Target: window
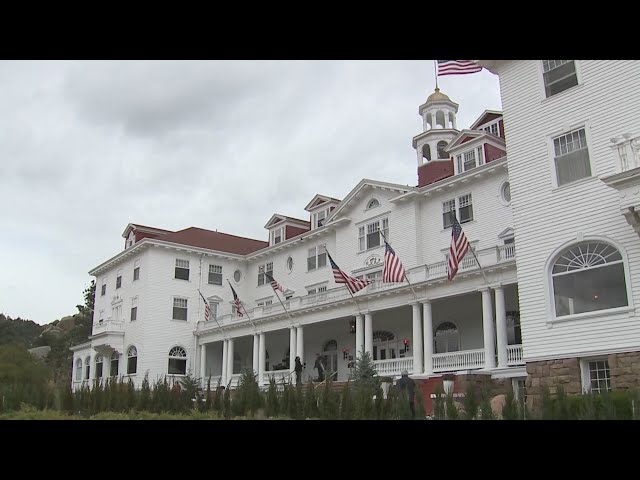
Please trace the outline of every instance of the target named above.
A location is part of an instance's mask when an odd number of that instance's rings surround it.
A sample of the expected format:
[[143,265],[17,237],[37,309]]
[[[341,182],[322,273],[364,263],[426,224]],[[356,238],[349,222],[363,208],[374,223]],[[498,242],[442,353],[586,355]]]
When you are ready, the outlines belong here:
[[106,287],[107,279],[105,278],[104,277],[102,281],[101,292],[101,296],[104,296],[106,293]]
[[95,376],[96,374],[96,379],[101,379],[103,375],[103,356],[99,354],[95,356],[95,365],[96,371]]
[[566,90],[578,84],[577,74],[575,67],[575,61],[571,60],[543,60],[543,76],[546,96],[547,98]]
[[256,302],[257,307],[271,306],[273,303],[272,299],[263,300],[265,299]]
[[483,128],[481,129],[484,131],[488,133],[490,133],[496,136],[500,136],[499,133],[499,126],[497,122]]
[[309,295],[313,295],[313,294],[325,292],[327,291],[327,286],[325,285],[320,286],[307,288],[307,292]]
[[383,272],[384,271],[380,270],[379,271],[368,273],[366,275],[366,279],[372,281],[381,281]]
[[475,150],[470,150],[472,151],[466,152],[463,155],[464,161],[463,165],[464,169],[463,171],[466,171],[476,167],[476,163]]
[[189,281],[189,261],[181,259],[176,259],[175,266],[175,278]]
[[607,358],[603,358],[599,359],[587,359],[581,360],[583,390],[586,392],[592,392],[601,393],[605,391],[611,391],[611,381],[609,364]]
[[314,228],[318,228],[323,226],[326,219],[328,217],[329,211],[330,210],[326,209],[313,214],[313,220]]
[[173,320],[182,320],[187,321],[188,300],[184,298],[174,298],[173,303]]
[[130,346],[127,352],[127,374],[137,374],[137,350],[135,346]]
[[90,376],[90,358],[88,355],[85,360],[85,380],[89,380]]
[[271,275],[273,275],[273,264],[274,263],[270,262],[265,265],[259,266],[258,273],[258,286],[262,285],[266,283],[265,270]]
[[521,404],[526,404],[527,399],[526,382],[526,378],[513,378],[512,381],[512,389],[514,393],[515,399]]
[[286,264],[288,272],[292,272],[293,266],[293,261],[292,257],[288,257]]
[[456,325],[450,322],[442,322],[437,328],[434,335],[435,349],[435,353],[445,353],[459,350],[459,334]]
[[448,159],[449,157],[445,150],[447,146],[447,142],[445,141],[441,141],[437,143],[437,153],[438,159]]
[[464,223],[473,220],[472,198],[471,194],[468,194],[458,197],[458,219],[460,223]]
[[271,232],[271,245],[274,245],[279,243],[282,242],[283,238],[283,227],[279,227]]
[[310,248],[308,251],[308,271],[325,266],[327,263],[327,258],[326,249],[325,245],[318,245],[320,246]]
[[586,138],[585,128],[581,128],[560,136],[553,138],[554,154],[554,160],[557,178],[557,185],[559,186],[584,178],[591,176],[590,162]]
[[240,270],[235,270],[234,273],[233,277],[235,282],[238,283],[240,282],[241,278],[241,274]]
[[455,215],[455,209],[456,211],[455,203],[455,199],[445,201],[442,205],[443,207],[443,228],[450,228],[453,222],[452,219],[452,214],[449,212],[453,212],[453,215]]
[[113,377],[118,376],[119,372],[119,354],[115,351],[113,351],[110,358],[110,375]]
[[369,223],[365,226],[360,226],[358,231],[359,241],[359,250],[362,251],[377,247],[381,245],[382,241],[380,233],[380,227],[382,223],[382,233],[388,240],[389,236],[389,231],[388,218]]
[[121,288],[122,282],[122,271],[120,270],[117,271],[116,285],[116,289],[117,289]]
[[209,268],[208,283],[216,285],[222,285],[222,266],[209,264]]
[[216,319],[218,316],[218,309],[219,303],[217,302],[209,301],[210,313],[210,318]]
[[136,321],[137,319],[137,305],[138,301],[137,297],[133,297],[135,298],[132,298],[131,315],[130,317],[131,321]]
[[605,310],[628,305],[627,292],[623,259],[619,251],[608,243],[597,241],[586,241],[574,245],[566,249],[559,255],[552,268],[552,283],[556,317],[595,311]]
[[187,355],[185,349],[177,346],[172,348],[169,353],[168,368],[168,374],[182,375],[186,375]]
[[104,310],[100,310],[99,313],[99,324],[102,324],[104,320]]
[[76,376],[75,378],[78,382],[82,380],[82,368],[83,364],[81,359],[78,359],[76,362]]
[[367,209],[378,207],[380,204],[378,200],[374,198],[369,201],[367,205]]
[[500,190],[500,194],[502,199],[504,203],[509,204],[511,201],[510,187],[510,183],[508,182],[504,182],[506,183],[503,183]]
[[135,281],[139,280],[140,261],[139,260],[135,260],[134,264],[133,277],[133,281]]

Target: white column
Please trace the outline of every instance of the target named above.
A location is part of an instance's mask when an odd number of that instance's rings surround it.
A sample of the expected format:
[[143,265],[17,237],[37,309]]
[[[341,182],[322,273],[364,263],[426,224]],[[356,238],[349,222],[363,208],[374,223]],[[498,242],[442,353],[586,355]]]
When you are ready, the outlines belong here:
[[300,360],[304,365],[304,342],[303,329],[302,325],[297,327],[296,342],[296,356],[300,356]]
[[254,333],[253,338],[253,367],[254,375],[258,375],[259,371],[259,337],[257,333]]
[[423,374],[423,367],[422,324],[420,312],[420,304],[417,303],[412,304],[413,316],[413,336],[412,340],[413,362],[413,374]]
[[206,344],[202,344],[200,348],[200,376],[203,380],[207,377],[206,368]]
[[453,129],[457,129],[456,124],[456,118],[454,113],[452,121],[452,127]]
[[372,317],[372,313],[365,313],[365,326],[364,330],[365,336],[364,341],[365,347],[365,351],[370,353],[372,360],[373,358],[373,334]]
[[290,362],[289,371],[294,373],[295,364],[294,360],[296,355],[296,331],[295,327],[289,327],[290,331],[290,349],[289,364]]
[[234,339],[230,338],[228,341],[228,346],[227,351],[228,355],[227,364],[227,383],[232,380],[234,359]]
[[226,338],[223,342],[222,366],[221,375],[221,385],[226,387],[227,383],[228,383],[227,378],[228,362],[228,341]]
[[360,314],[356,316],[356,353],[354,358],[358,358],[361,354],[364,349],[364,315]]
[[265,334],[260,332],[259,339],[259,362],[258,377],[259,385],[264,385],[264,375],[266,364],[266,353]]
[[433,374],[433,344],[434,346],[433,332],[432,309],[431,302],[428,300],[423,302],[423,337],[424,341],[423,345],[424,351],[424,374]]
[[508,342],[507,327],[504,289],[501,285],[494,289],[495,293],[496,313],[497,350],[498,356],[498,367],[503,368],[508,367],[508,357],[507,348]]
[[493,327],[493,311],[491,299],[491,292],[489,288],[485,288],[481,290],[482,296],[483,322],[484,349],[485,357],[485,369],[490,369],[495,368],[495,347]]

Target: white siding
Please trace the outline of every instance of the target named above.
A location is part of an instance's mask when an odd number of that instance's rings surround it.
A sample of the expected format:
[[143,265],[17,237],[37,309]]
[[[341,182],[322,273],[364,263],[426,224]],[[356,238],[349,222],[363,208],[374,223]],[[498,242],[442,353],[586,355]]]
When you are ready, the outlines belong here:
[[[618,193],[598,179],[615,172],[614,152],[609,148],[610,139],[623,133],[640,133],[640,90],[638,86],[640,63],[636,61],[577,61],[580,85],[549,98],[545,98],[540,65],[537,61],[506,62],[499,72],[507,147],[517,246],[517,260],[524,353],[526,360],[617,349],[637,349],[640,345],[640,323],[634,312],[625,314],[600,316],[551,324],[548,295],[545,290],[548,279],[545,264],[554,251],[565,243],[576,239],[579,235],[608,237],[622,245],[628,256],[632,288],[640,283],[640,245],[637,235],[620,214]],[[548,137],[569,128],[586,123],[593,178],[557,189],[553,187],[553,160],[548,145]],[[640,290],[633,291],[633,303],[640,301]]]

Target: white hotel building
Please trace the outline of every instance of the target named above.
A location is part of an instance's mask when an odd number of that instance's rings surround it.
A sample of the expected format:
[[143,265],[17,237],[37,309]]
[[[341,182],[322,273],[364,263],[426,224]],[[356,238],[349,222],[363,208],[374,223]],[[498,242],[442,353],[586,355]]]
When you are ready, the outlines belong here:
[[[418,185],[414,187],[364,179],[341,200],[317,194],[306,204],[307,220],[275,214],[265,223],[267,242],[194,228],[173,232],[129,223],[124,232],[125,249],[91,270],[97,283],[93,331],[88,342],[74,347],[73,388],[109,376],[125,376],[139,386],[146,373],[150,380],[190,374],[234,387],[243,369],[254,369],[261,384],[290,375],[296,355],[305,362],[304,383],[318,375],[312,367],[318,353],[337,382],[347,380],[356,351],[370,351],[381,375],[397,376],[406,368],[420,384],[427,399],[444,372],[456,373],[456,390],[462,390],[467,381],[488,383],[498,392],[508,381],[534,395],[547,376],[552,384],[582,382],[578,389],[606,383],[615,384],[617,362],[640,349],[640,326],[636,320],[632,287],[640,271],[632,262],[640,256],[638,215],[633,209],[640,199],[633,168],[640,163],[638,144],[640,94],[633,90],[640,67],[636,62],[480,62],[500,75],[504,112],[486,111],[467,129],[457,130],[458,105],[437,89],[419,109],[424,131],[412,139],[418,162]],[[471,255],[466,256],[453,282],[447,279],[447,257],[451,234],[448,211],[453,208],[483,268],[484,276]],[[381,283],[384,247],[377,229],[381,229],[404,264],[412,285]],[[352,299],[344,285],[335,285],[325,247],[342,270],[374,281]],[[269,271],[285,289],[286,314],[263,272]],[[231,281],[250,316],[237,317],[227,279]],[[562,261],[565,252],[583,251],[588,246],[590,253],[577,262]],[[206,323],[199,289],[211,305],[212,316]],[[570,70],[573,65],[577,84],[553,76]],[[581,146],[567,157],[567,143]],[[587,299],[585,283],[595,288]]]

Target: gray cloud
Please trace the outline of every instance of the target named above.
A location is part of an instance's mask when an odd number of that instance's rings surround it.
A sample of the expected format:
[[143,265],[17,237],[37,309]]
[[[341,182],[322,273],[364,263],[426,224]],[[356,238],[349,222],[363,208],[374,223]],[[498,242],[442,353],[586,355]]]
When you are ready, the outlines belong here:
[[[76,61],[0,62],[0,219],[3,229],[0,246],[7,259],[0,271],[0,311],[46,323],[74,311],[90,278],[86,272],[122,249],[120,233],[131,221],[175,230],[195,226],[263,239],[268,238],[263,226],[274,212],[305,218],[304,206],[317,193],[343,198],[363,177],[416,185],[416,158],[410,140],[423,129],[417,109],[434,88],[433,61],[229,61],[208,62]],[[440,79],[440,88],[459,104],[458,126],[468,127],[484,109],[500,109],[497,77],[486,73]],[[43,279],[47,287],[34,290],[33,278]]]

